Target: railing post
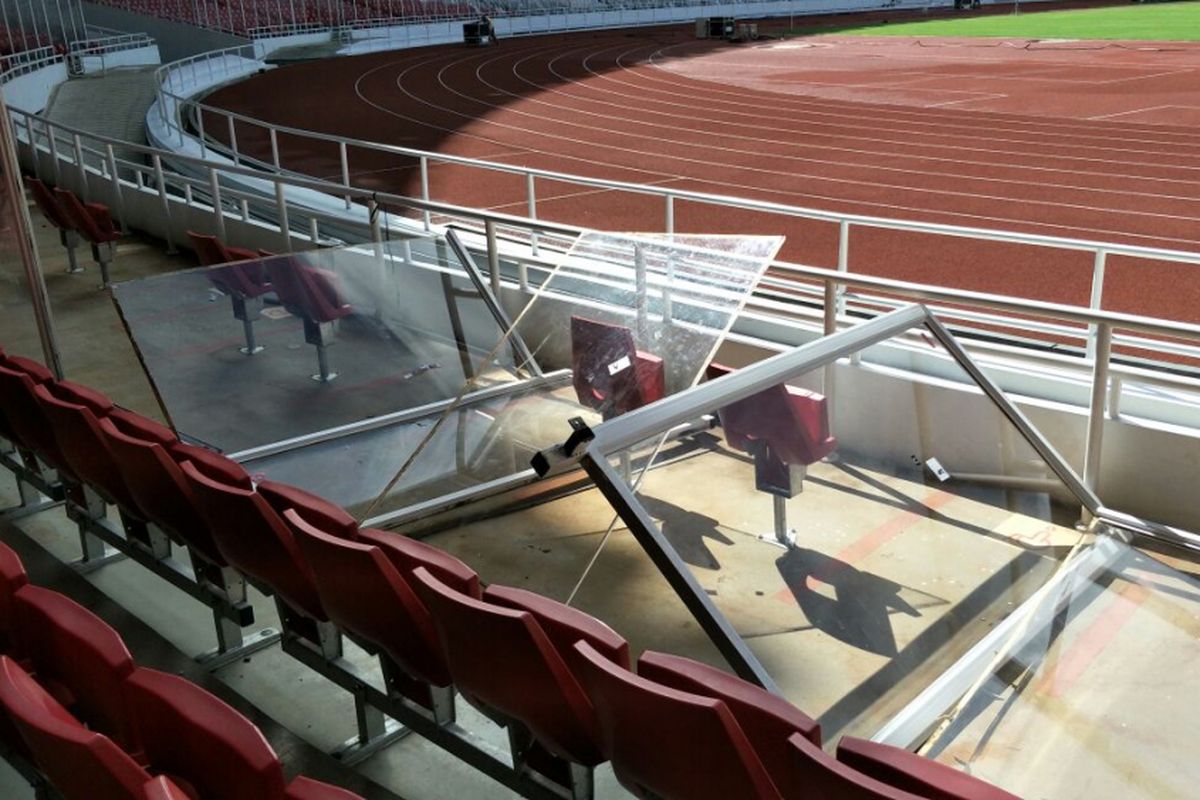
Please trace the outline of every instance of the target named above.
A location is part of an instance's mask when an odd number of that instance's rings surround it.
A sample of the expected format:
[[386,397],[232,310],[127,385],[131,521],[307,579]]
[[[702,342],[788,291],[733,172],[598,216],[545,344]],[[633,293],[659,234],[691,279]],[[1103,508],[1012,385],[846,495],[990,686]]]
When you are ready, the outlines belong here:
[[[535,176],[531,173],[526,173],[527,200],[528,204],[528,217],[533,220],[537,219],[536,195],[535,190]],[[539,255],[539,249],[538,234],[535,230],[530,233],[531,254],[536,257]],[[525,282],[522,282],[522,289],[526,286]]]
[[640,243],[634,243],[635,287],[638,337],[641,346],[649,345],[648,292],[647,267],[644,246]]
[[165,238],[168,254],[174,254],[178,252],[174,244],[171,228],[172,224],[169,201],[167,196],[163,169],[160,155],[156,152],[151,159],[155,175],[156,184],[164,216]]
[[[430,191],[428,157],[423,155],[419,159],[421,185],[421,197],[423,201],[430,202]],[[424,229],[427,231],[431,230],[431,215],[428,209],[423,210]]]
[[207,148],[204,118],[204,111],[203,107],[197,107],[197,128],[202,158],[207,159]]
[[310,239],[315,247],[319,241],[319,227],[317,218],[315,216],[311,216],[309,220],[310,226]]
[[[1101,452],[1105,420],[1105,403],[1108,391],[1108,384],[1112,339],[1112,327],[1110,323],[1098,323],[1095,339],[1095,354],[1093,358],[1093,374],[1084,457],[1083,477],[1085,486],[1094,492],[1097,490],[1101,463]],[[1085,508],[1082,512],[1081,522],[1087,525],[1091,520],[1091,512]]]
[[224,217],[222,208],[220,187],[218,174],[215,168],[208,167],[210,192],[213,210],[216,235],[224,242],[226,235]]
[[277,135],[277,130],[272,126],[269,131],[270,144],[272,163],[277,172],[281,171],[280,160],[280,156]]
[[[350,175],[349,171],[347,146],[345,141],[339,141],[339,154],[342,180],[342,184],[348,188],[350,185]],[[344,198],[346,209],[352,208],[352,201],[350,195],[346,194]]]
[[284,186],[283,182],[277,179],[275,181],[275,191],[277,207],[278,222],[284,242],[284,251],[289,253],[293,251],[290,235],[290,231]]
[[[1095,253],[1091,291],[1089,307],[1094,310],[1102,309],[1103,299],[1103,288],[1107,254],[1106,249],[1098,248]],[[1096,324],[1089,325],[1087,348],[1087,359],[1094,359],[1096,355],[1098,328]]]
[[80,134],[73,134],[73,145],[75,157],[79,180],[79,195],[87,200],[88,188],[88,184],[84,160],[84,156]]
[[495,224],[492,220],[486,220],[485,225],[487,248],[487,253],[490,281],[493,295],[497,302],[501,301],[500,295],[501,287],[500,262]]
[[675,231],[674,208],[674,195],[668,194],[665,198],[665,230],[667,234],[673,236]]
[[1119,375],[1111,375],[1108,396],[1107,419],[1119,419],[1124,379]]
[[128,232],[129,228],[126,218],[124,201],[113,144],[106,144],[106,158],[110,175],[115,208],[120,225],[123,232]]
[[48,120],[43,122],[43,127],[47,135],[48,141],[48,145],[56,184],[61,184],[61,167],[59,160],[56,136],[55,131]]
[[[850,222],[842,219],[839,223],[839,238],[837,271],[843,273],[848,273]],[[835,324],[836,330],[836,316],[845,313],[845,285],[837,285],[835,292],[836,300],[834,304]]]
[[233,162],[235,166],[240,166],[235,124],[233,115],[226,116],[229,139]]

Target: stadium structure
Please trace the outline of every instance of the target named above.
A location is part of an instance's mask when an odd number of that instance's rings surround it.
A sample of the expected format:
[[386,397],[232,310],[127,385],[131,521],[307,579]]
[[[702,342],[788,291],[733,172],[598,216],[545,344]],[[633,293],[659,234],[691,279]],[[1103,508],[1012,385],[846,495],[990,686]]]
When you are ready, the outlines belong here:
[[[1200,227],[1200,38],[1182,23],[1144,35],[1144,19],[1195,20],[1195,4],[649,0],[2,0],[0,279],[0,688],[0,796],[44,800],[527,798],[1059,800],[1194,797],[1197,686],[1189,667],[1200,653]],[[1128,37],[907,35],[906,22],[1053,18],[1119,9],[1142,15]]]

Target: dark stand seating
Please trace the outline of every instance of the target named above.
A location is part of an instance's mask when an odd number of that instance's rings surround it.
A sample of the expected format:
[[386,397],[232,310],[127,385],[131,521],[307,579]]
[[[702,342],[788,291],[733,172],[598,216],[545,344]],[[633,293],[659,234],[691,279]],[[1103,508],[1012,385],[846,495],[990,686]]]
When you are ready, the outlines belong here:
[[258,255],[254,251],[225,245],[216,236],[194,232],[189,230],[187,234],[202,265],[220,268],[207,270],[205,275],[218,290],[229,296],[235,318],[242,322],[246,346],[240,349],[243,354],[252,355],[264,349],[256,344],[253,323],[260,318],[264,303],[264,295],[272,289],[266,277],[262,264],[257,261]]
[[25,182],[37,206],[45,218],[58,230],[61,243],[67,251],[69,264],[67,272],[76,274],[84,269],[78,265],[76,250],[79,243],[79,235],[75,230],[71,221],[50,189],[40,179],[26,175]]
[[[414,588],[431,612],[454,683],[465,698],[509,731],[514,761],[524,770],[535,770],[571,790],[574,796],[587,796],[593,783],[590,768],[606,759],[599,746],[593,709],[568,663],[532,613],[491,603],[471,598],[452,589],[423,567],[413,573]],[[598,639],[601,647],[610,650],[612,631],[584,614],[577,617],[560,614],[557,625],[567,626],[587,619],[575,629],[574,641]],[[597,638],[593,628],[603,629]]]
[[305,341],[317,349],[319,372],[312,379],[325,382],[335,379],[338,375],[329,371],[326,349],[335,342],[338,320],[353,313],[353,308],[344,302],[337,287],[335,275],[301,264],[289,256],[278,256],[268,259],[265,263],[268,276],[282,305],[303,322]]
[[[827,457],[837,446],[837,439],[829,433],[827,402],[821,394],[782,384],[733,403],[717,412],[729,446],[754,456],[756,488],[773,496],[776,540],[787,547],[794,542],[787,528],[785,501],[801,492],[807,466]],[[712,362],[706,370],[706,379],[713,380],[733,372],[731,368]]]
[[662,358],[637,350],[632,333],[627,327],[572,315],[571,325],[573,385],[581,404],[599,411],[606,420],[661,399],[665,393],[665,374]]
[[719,700],[662,686],[614,664],[585,642],[574,645],[584,664],[580,677],[595,709],[601,736],[601,745],[620,783],[641,798],[670,800],[780,800],[781,795],[753,747],[726,704]]
[[92,203],[85,204],[70,190],[59,187],[55,189],[55,194],[64,213],[74,229],[91,245],[93,256],[101,271],[103,287],[111,286],[109,266],[115,255],[115,244],[122,236],[121,231],[114,226],[108,208],[102,204]]

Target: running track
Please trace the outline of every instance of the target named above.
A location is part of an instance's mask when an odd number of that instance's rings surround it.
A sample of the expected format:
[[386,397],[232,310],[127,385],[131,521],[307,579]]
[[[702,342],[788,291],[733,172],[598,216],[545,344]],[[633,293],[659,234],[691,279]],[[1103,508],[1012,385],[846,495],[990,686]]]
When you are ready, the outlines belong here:
[[[914,47],[912,41],[812,39],[802,47],[765,43],[737,47],[693,40],[684,29],[592,33],[505,41],[497,48],[436,47],[301,63],[269,72],[215,92],[207,102],[279,124],[517,165],[838,211],[1200,251],[1200,135],[1188,122],[1200,77],[1200,47],[1075,49]],[[874,230],[856,230],[851,237],[851,269],[895,278],[1082,305],[1089,303],[1091,255]],[[1194,322],[1200,321],[1200,268],[1109,258],[1104,307]],[[677,231],[786,234],[785,260],[820,266],[836,264],[837,230],[833,225],[676,202]],[[585,226],[626,231],[663,230],[662,200],[539,180],[538,216]],[[442,164],[430,168],[434,199],[525,214],[524,179]],[[352,183],[418,196],[419,178],[414,161],[350,148]],[[284,167],[339,180],[335,147],[279,137]],[[270,160],[266,132],[239,125],[239,148]],[[1042,113],[1018,115],[1002,110],[1020,104],[1023,92]],[[224,131],[214,118],[206,129]]]

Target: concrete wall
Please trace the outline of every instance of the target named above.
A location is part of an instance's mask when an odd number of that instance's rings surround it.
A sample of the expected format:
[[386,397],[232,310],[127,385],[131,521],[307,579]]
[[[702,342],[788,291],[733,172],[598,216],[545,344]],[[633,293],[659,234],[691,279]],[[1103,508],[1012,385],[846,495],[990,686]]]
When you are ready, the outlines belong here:
[[7,105],[27,112],[37,113],[42,111],[46,106],[54,87],[68,78],[66,64],[61,62],[48,65],[12,79],[3,86],[4,98]]

